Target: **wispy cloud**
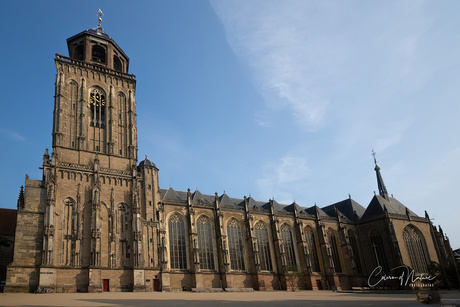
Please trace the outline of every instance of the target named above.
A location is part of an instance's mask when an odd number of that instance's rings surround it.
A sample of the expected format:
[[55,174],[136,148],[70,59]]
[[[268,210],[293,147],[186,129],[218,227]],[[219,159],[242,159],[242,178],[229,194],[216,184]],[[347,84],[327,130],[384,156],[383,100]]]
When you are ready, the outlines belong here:
[[307,158],[298,156],[291,154],[287,154],[274,162],[270,162],[265,165],[263,169],[263,175],[261,179],[257,180],[257,187],[260,195],[267,199],[274,197],[281,203],[289,203],[293,201],[296,195],[302,195],[302,183],[307,179],[310,174],[310,172],[307,161]]
[[[222,21],[226,31],[229,44],[236,54],[249,66],[251,75],[258,89],[265,99],[268,109],[273,111],[271,116],[276,117],[279,109],[288,108],[296,123],[305,131],[315,131],[322,126],[329,112],[337,117],[330,118],[328,122],[342,120],[349,109],[357,109],[366,104],[381,104],[381,99],[368,100],[365,95],[352,101],[347,100],[348,96],[371,90],[380,98],[393,96],[393,91],[389,91],[389,87],[417,88],[423,84],[424,74],[416,69],[417,52],[420,48],[419,39],[430,27],[432,21],[424,15],[423,2],[414,4],[410,2],[400,1],[363,6],[362,3],[327,1],[254,1],[242,3],[238,1],[210,1]],[[270,113],[265,111],[263,121],[258,115],[255,120],[262,125],[269,121]]]
[[8,130],[1,128],[0,129],[0,136],[1,134],[4,138],[15,141],[23,141],[26,139],[18,133],[17,133],[13,131]]

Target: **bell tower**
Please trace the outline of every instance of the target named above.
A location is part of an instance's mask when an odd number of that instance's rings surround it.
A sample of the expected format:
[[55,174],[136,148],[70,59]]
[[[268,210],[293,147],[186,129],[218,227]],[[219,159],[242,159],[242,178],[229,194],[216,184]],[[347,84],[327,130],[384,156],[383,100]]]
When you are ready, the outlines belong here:
[[69,57],[56,54],[55,62],[57,70],[53,130],[53,151],[59,155],[60,161],[70,163],[87,164],[97,152],[102,165],[107,163],[106,167],[126,169],[137,162],[137,139],[135,89],[136,85],[135,76],[128,73],[129,63],[129,58],[110,36],[103,29],[101,25],[102,18],[100,16],[98,26],[92,29],[88,29],[67,39]]

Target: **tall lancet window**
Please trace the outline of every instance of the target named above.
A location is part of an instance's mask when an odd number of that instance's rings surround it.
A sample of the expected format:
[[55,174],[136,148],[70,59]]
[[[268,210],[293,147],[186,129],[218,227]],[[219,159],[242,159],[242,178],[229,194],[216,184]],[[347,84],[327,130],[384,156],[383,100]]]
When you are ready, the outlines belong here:
[[232,270],[244,270],[245,268],[244,264],[243,249],[243,244],[241,227],[237,220],[231,219],[228,223],[227,227],[228,243],[230,259],[230,265]]
[[70,137],[69,141],[70,143],[70,147],[75,148],[76,137],[77,135],[78,118],[77,114],[78,98],[78,85],[75,81],[71,81],[69,85],[70,106],[69,119],[69,133]]
[[205,216],[201,216],[197,222],[197,229],[199,250],[200,264],[200,268],[203,269],[214,270],[214,260],[212,238],[212,230],[211,223],[210,219]]
[[340,258],[339,251],[339,247],[336,235],[335,234],[332,230],[329,230],[327,235],[329,243],[331,250],[334,267],[336,273],[340,273],[342,272],[342,268]]
[[117,95],[118,118],[118,146],[119,154],[126,156],[127,154],[128,143],[127,142],[128,135],[127,114],[127,110],[126,97],[123,93],[119,92]]
[[357,238],[355,234],[352,230],[349,230],[348,233],[349,240],[352,250],[356,266],[356,272],[359,274],[363,273],[362,272],[362,270],[360,258],[357,241]]
[[178,269],[182,270],[186,269],[187,265],[186,258],[186,247],[185,224],[183,218],[179,214],[175,214],[170,217],[169,222],[169,234],[170,256],[170,263],[171,269]]
[[286,262],[286,266],[289,267],[287,268],[296,266],[295,255],[292,235],[291,228],[288,224],[283,224],[280,229],[280,234],[283,241],[283,246]]
[[106,98],[104,93],[99,89],[93,89],[90,95],[89,102],[89,106],[91,113],[90,125],[94,127],[105,128],[106,112]]
[[272,266],[270,250],[268,232],[266,224],[262,222],[258,222],[255,226],[255,230],[254,230],[257,241],[260,261],[260,269],[263,271],[271,271],[273,270]]
[[307,246],[309,253],[311,264],[311,268],[312,272],[321,272],[318,255],[317,248],[315,233],[311,227],[307,226],[305,229],[305,233]]
[[384,272],[389,272],[389,268],[387,259],[384,248],[383,241],[381,236],[377,230],[373,229],[372,231],[371,229],[370,235],[371,249],[374,256],[376,266],[381,266]]
[[418,229],[411,225],[409,225],[404,228],[403,235],[404,241],[407,249],[411,264],[412,269],[417,273],[428,273],[427,267],[430,261],[423,236]]

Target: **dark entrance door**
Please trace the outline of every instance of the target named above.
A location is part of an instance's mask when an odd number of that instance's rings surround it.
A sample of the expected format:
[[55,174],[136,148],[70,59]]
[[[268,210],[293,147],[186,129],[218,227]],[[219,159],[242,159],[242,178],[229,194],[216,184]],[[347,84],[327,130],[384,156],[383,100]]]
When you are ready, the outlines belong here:
[[109,279],[103,279],[103,292],[109,292]]
[[160,291],[160,286],[159,279],[153,279],[153,290],[156,291]]

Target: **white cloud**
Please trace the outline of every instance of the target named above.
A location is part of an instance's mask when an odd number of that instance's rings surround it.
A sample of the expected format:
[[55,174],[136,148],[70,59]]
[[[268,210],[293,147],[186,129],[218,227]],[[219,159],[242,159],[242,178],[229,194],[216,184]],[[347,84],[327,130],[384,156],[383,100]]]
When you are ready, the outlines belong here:
[[0,129],[0,134],[4,137],[11,140],[16,141],[24,141],[25,139],[24,137],[17,133],[13,131],[8,130],[1,128]]
[[263,169],[263,177],[257,180],[257,187],[263,199],[268,199],[274,197],[281,203],[290,203],[294,201],[295,195],[301,195],[303,190],[302,183],[305,182],[310,174],[310,171],[307,162],[307,158],[302,156],[296,156],[292,154],[287,154],[275,162],[270,162],[265,165]]

